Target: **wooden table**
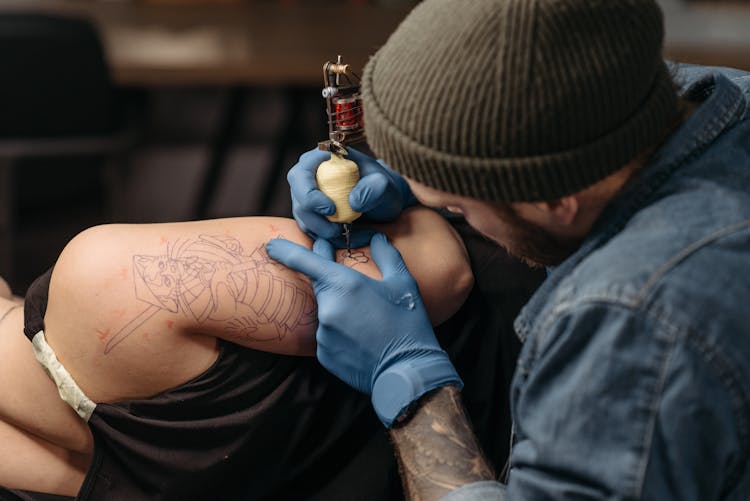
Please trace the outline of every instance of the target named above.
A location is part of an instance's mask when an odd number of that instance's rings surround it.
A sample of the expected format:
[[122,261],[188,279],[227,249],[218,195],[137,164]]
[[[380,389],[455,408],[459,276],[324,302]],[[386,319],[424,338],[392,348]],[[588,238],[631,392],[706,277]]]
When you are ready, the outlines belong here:
[[280,84],[289,85],[322,85],[322,64],[341,53],[357,72],[361,70],[368,58],[387,38],[410,9],[359,4],[337,1],[303,1],[295,3],[259,0],[237,5],[226,4],[189,6],[148,4],[129,2],[101,2],[77,0],[0,0],[0,11],[19,10],[43,11],[85,16],[93,20],[100,31],[115,82],[127,86],[201,85],[219,86]]

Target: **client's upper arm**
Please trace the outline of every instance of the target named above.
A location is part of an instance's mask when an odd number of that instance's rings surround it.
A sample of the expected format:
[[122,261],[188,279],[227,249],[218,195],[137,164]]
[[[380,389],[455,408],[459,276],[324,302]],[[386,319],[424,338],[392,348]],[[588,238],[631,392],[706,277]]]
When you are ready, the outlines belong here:
[[[191,364],[181,350],[200,350],[212,344],[211,337],[219,337],[260,350],[292,354],[315,354],[316,304],[308,279],[268,258],[264,243],[281,236],[310,247],[312,242],[290,219],[255,217],[147,225],[106,225],[87,230],[71,241],[58,260],[52,277],[47,320],[53,321],[52,346],[70,359],[83,357],[99,363],[132,367],[139,360],[158,360],[165,370],[180,371],[181,364]],[[471,288],[472,276],[462,244],[446,222],[430,210],[421,208],[408,211],[397,222],[381,227],[402,254],[419,287],[433,323],[443,322],[458,309]],[[381,276],[365,247],[348,257],[340,250],[338,261],[372,277]]]

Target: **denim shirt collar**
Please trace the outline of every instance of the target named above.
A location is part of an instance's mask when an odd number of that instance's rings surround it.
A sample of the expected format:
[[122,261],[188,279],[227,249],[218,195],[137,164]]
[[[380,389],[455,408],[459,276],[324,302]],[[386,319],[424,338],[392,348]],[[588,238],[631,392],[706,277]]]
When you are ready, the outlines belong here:
[[519,339],[524,342],[533,328],[534,322],[550,299],[552,294],[569,274],[588,256],[621,231],[634,214],[649,204],[655,193],[679,167],[698,155],[724,131],[738,121],[747,110],[747,101],[740,88],[720,73],[712,73],[696,81],[685,90],[684,96],[690,100],[704,100],[688,120],[659,148],[643,171],[604,211],[579,249],[556,268],[548,268],[548,277],[517,317],[514,326]]

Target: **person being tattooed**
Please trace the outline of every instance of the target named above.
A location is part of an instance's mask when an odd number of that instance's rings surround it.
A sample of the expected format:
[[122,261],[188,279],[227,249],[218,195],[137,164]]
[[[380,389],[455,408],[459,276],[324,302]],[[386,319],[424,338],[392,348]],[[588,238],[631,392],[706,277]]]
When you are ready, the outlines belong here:
[[[317,306],[308,278],[268,258],[264,245],[280,235],[311,248],[313,242],[288,219],[256,217],[147,225],[105,225],[84,231],[67,245],[55,265],[30,287],[22,309],[12,297],[0,297],[0,455],[13,461],[0,461],[0,499],[12,496],[35,499],[30,491],[87,499],[225,499],[243,489],[250,489],[253,497],[270,496],[296,474],[299,454],[312,457],[331,448],[341,437],[341,430],[367,410],[367,402],[329,377],[312,356],[316,351]],[[427,209],[414,209],[397,222],[379,227],[400,250],[418,282],[435,325],[443,322],[457,310],[471,289],[473,279],[462,242],[441,217]],[[379,280],[377,260],[365,246],[336,260]],[[333,414],[320,414],[321,400],[340,402],[343,407]],[[416,221],[424,221],[419,232],[412,232]]]

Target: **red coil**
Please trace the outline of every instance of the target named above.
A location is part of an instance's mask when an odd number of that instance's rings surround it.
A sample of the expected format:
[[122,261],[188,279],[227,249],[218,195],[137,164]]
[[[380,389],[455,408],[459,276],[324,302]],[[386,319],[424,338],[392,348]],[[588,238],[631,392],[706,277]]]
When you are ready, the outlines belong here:
[[361,100],[358,95],[347,97],[334,99],[335,109],[335,125],[337,129],[344,130],[354,130],[362,128]]

